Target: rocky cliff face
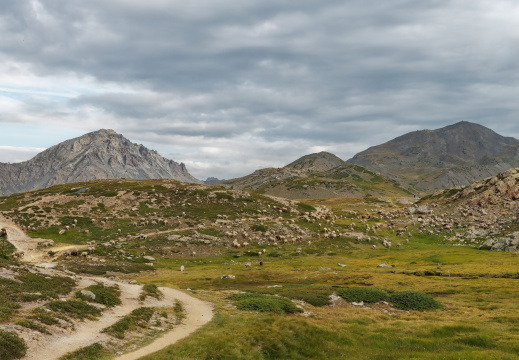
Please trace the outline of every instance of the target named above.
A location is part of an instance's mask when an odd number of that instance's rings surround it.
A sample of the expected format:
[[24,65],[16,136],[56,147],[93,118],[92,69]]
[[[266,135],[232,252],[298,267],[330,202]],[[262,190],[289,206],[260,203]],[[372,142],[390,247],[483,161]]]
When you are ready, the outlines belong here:
[[486,177],[492,176],[502,171],[519,166],[519,141],[510,137],[504,137],[487,128],[480,125],[468,122],[461,122],[436,130],[426,130],[413,132],[399,137],[384,144],[372,147],[354,156],[347,163],[360,165],[384,174],[400,181],[406,186],[410,186],[422,192],[428,192],[439,189],[466,185]]
[[200,183],[197,179],[190,175],[184,164],[166,159],[153,150],[148,149],[142,145],[135,144],[112,130],[103,129],[80,137],[63,142],[46,150],[25,162],[13,164],[0,163],[0,195],[5,195],[33,190],[58,184],[82,181],[117,178],[152,179],[166,178],[178,180],[183,182]]

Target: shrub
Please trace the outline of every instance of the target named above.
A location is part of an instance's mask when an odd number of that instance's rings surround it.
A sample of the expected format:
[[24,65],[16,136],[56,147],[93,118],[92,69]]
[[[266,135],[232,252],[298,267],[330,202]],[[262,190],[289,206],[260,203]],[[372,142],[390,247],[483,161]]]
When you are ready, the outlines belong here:
[[146,307],[142,307],[134,310],[127,316],[101,331],[120,339],[123,339],[127,330],[131,330],[136,329],[137,325],[141,327],[146,327],[146,323],[150,320],[155,310],[152,308]]
[[404,291],[393,294],[390,298],[390,300],[396,308],[403,310],[415,310],[422,311],[434,309],[438,309],[443,306],[438,302],[431,296],[425,293],[417,291]]
[[90,318],[96,317],[101,315],[101,310],[94,307],[82,301],[78,300],[68,300],[66,301],[55,301],[51,302],[46,305],[48,307],[52,310],[58,312],[65,312],[71,316],[81,319]]
[[247,311],[271,312],[280,313],[291,313],[304,312],[296,306],[293,302],[286,298],[276,296],[250,293],[245,293],[243,294],[234,294],[228,297],[233,300],[237,309]]
[[108,358],[108,354],[101,344],[95,342],[94,344],[81,348],[73,352],[68,353],[60,358],[60,360],[99,360]]
[[300,210],[307,212],[311,212],[316,210],[316,208],[311,205],[301,202],[300,202],[296,204],[298,206]]
[[95,294],[95,299],[91,299],[91,298],[82,294],[81,295],[81,291],[76,292],[76,297],[83,300],[99,303],[111,307],[116,306],[121,304],[120,295],[120,289],[116,286],[106,287],[102,284],[97,284],[89,286],[85,289]]
[[382,301],[386,301],[390,298],[386,291],[380,289],[363,287],[351,287],[338,290],[338,295],[344,299],[349,302],[357,302],[376,303]]
[[19,325],[45,334],[51,334],[47,329],[46,327],[40,324],[27,319],[21,319],[15,323]]
[[157,299],[159,299],[163,297],[163,295],[156,284],[147,284],[143,286],[142,291],[142,292],[139,297],[139,300],[143,301],[145,300],[147,296],[151,296]]
[[268,226],[261,224],[255,224],[251,226],[251,228],[253,231],[262,232],[266,232],[268,230]]
[[32,314],[28,317],[31,319],[37,320],[44,324],[49,325],[54,325],[59,323],[59,321],[54,317],[48,313],[48,312],[41,308],[36,308],[32,310]]
[[0,330],[0,359],[7,360],[23,358],[26,354],[27,348],[26,342],[15,333],[2,330]]

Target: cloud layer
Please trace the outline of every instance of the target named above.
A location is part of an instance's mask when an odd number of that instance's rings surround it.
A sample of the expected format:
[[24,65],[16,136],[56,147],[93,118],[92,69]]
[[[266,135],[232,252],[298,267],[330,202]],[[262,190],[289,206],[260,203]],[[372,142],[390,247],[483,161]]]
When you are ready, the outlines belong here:
[[[381,143],[407,132],[427,128],[436,128],[464,120],[480,123],[504,135],[519,137],[519,68],[519,22],[519,4],[512,0],[437,0],[422,2],[407,0],[370,1],[350,0],[297,1],[269,0],[232,1],[98,0],[21,0],[4,4],[0,20],[0,70],[5,76],[0,92],[0,126],[13,134],[5,146],[48,147],[75,135],[101,128],[112,128],[133,140],[157,149],[166,156],[186,163],[191,173],[201,178],[212,176],[227,178],[244,175],[260,167],[285,165],[298,157],[315,151],[326,150],[346,159],[369,146]],[[23,135],[34,138],[26,129],[46,129],[46,136],[35,143],[23,143]]]

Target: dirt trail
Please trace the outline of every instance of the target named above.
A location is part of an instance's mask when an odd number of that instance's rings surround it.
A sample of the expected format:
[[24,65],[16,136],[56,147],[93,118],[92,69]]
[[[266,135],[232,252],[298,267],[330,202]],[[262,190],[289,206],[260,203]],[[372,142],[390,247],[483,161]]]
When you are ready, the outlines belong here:
[[[86,287],[96,282],[101,282],[109,286],[117,283],[121,291],[121,305],[105,311],[98,321],[87,321],[77,324],[75,331],[62,334],[58,333],[40,338],[37,342],[26,339],[29,348],[25,360],[55,360],[67,353],[96,342],[101,342],[110,340],[109,335],[99,332],[104,328],[109,326],[135,309],[143,305],[138,299],[142,288],[140,285],[117,282],[103,278],[83,276],[78,284],[82,287]],[[211,304],[200,300],[178,290],[160,287],[164,297],[160,300],[148,298],[143,306],[156,307],[173,307],[176,299],[180,300],[184,306],[185,316],[181,325],[176,326],[161,337],[156,339],[153,343],[129,353],[116,357],[117,360],[132,360],[150,354],[170,345],[187,336],[211,320],[213,313],[213,309]],[[14,245],[17,249],[25,252],[24,261],[36,264],[44,259],[45,252],[37,249],[37,243],[42,240],[28,237],[17,225],[0,215],[0,227],[6,227],[8,232],[8,241]],[[72,245],[64,245],[60,247],[52,247],[53,251],[76,247]]]

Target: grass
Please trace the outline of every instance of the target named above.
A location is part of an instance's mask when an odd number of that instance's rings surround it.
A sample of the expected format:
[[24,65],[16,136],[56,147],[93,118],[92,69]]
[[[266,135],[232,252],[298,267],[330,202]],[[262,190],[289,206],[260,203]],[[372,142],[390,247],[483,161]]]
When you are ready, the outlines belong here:
[[397,308],[403,310],[415,310],[422,311],[442,308],[442,305],[432,297],[429,295],[419,291],[413,291],[409,290],[396,293],[391,295],[390,300],[393,305]]
[[0,329],[0,359],[5,360],[19,359],[25,356],[27,351],[27,346],[24,340],[16,334],[12,332],[5,331]]
[[102,330],[104,332],[119,339],[124,339],[126,331],[136,330],[137,326],[144,328],[148,326],[148,323],[152,316],[155,311],[153,308],[145,307],[141,307],[132,311],[129,315],[118,321],[112,325]]
[[357,302],[376,303],[382,301],[387,301],[389,298],[389,294],[385,291],[380,289],[363,287],[351,287],[349,288],[341,289],[337,291],[338,295],[344,299],[349,302]]
[[113,358],[108,351],[104,349],[102,345],[98,343],[94,343],[94,344],[81,348],[75,351],[62,356],[59,360],[107,360]]
[[[281,216],[284,222],[263,221],[269,232],[288,227],[287,219],[312,233],[311,242],[252,245],[244,249],[230,249],[223,246],[197,244],[197,257],[187,256],[190,245],[167,240],[168,234],[149,237],[147,241],[129,240],[121,247],[127,254],[139,255],[144,252],[157,258],[155,268],[115,255],[116,250],[98,247],[94,255],[106,257],[106,263],[89,263],[79,260],[61,262],[68,270],[115,275],[149,285],[158,284],[183,289],[190,288],[193,295],[215,303],[215,317],[210,323],[186,339],[147,358],[150,359],[302,359],[311,358],[341,359],[519,359],[519,337],[517,293],[517,254],[480,251],[467,246],[454,247],[444,242],[443,237],[453,235],[444,231],[433,235],[422,234],[413,222],[408,223],[412,236],[408,244],[387,227],[381,226],[369,244],[352,237],[324,238],[323,227],[333,227],[324,220],[308,223],[291,213],[270,212],[266,206],[279,204],[254,194],[240,198],[227,191],[211,200],[212,190],[199,191],[176,184],[169,191],[158,182],[105,182],[109,190],[138,192],[144,196],[157,198],[156,205],[144,199],[128,206],[139,209],[132,214],[127,208],[120,215],[129,217],[104,227],[87,222],[94,214],[74,214],[74,203],[60,208],[59,220],[69,222],[78,217],[78,232],[90,227],[92,237],[80,235],[80,242],[95,239],[99,242],[143,232],[166,231],[188,237],[195,231],[224,240],[227,227],[212,227],[218,215],[226,215],[233,223],[242,222],[250,235],[263,236],[261,227],[254,231],[252,219],[263,217],[257,210],[266,210],[268,215]],[[379,306],[355,307],[340,301],[328,307],[330,294],[354,287],[386,289],[392,295],[411,289],[431,296],[444,307],[424,312],[389,309],[389,313],[383,313]],[[355,232],[390,221],[375,213],[363,223],[357,217],[372,209],[395,210],[396,198],[387,203],[379,198],[304,200],[310,207],[326,206],[345,218],[336,218],[333,229],[341,233],[350,231],[352,224]],[[12,319],[23,292],[18,282],[0,280],[0,315],[5,310]],[[306,313],[260,312],[258,308],[270,310],[275,307],[268,295],[275,295],[276,301],[303,300]],[[166,227],[160,224],[136,226],[130,223],[141,218],[161,218],[181,216],[181,222]],[[126,331],[149,324],[144,320],[127,319],[110,331],[125,338]],[[104,208],[96,205],[95,216],[103,217],[115,212],[108,201],[116,198],[99,195],[93,203],[105,202]],[[12,216],[28,221],[35,219],[13,211],[16,202],[3,198],[0,202]],[[231,291],[250,292],[263,296],[237,300],[227,299]],[[403,246],[386,249],[379,244],[384,237]],[[35,322],[53,321],[54,313],[49,318],[35,313]],[[232,305],[239,301],[249,301],[242,311]],[[234,274],[236,279],[221,279],[222,274]],[[72,194],[70,201],[81,200],[83,195]],[[378,268],[381,263],[395,265],[391,268]],[[362,183],[381,180],[365,177]],[[265,248],[267,252],[258,259],[257,253]],[[302,255],[295,255],[298,247],[302,248]],[[178,272],[180,265],[185,265],[186,271]],[[123,230],[120,235],[113,230],[119,227]],[[34,295],[23,294],[25,300]],[[197,229],[204,222],[206,229]],[[252,262],[251,269],[243,265]]]
[[99,283],[98,284],[92,285],[84,289],[91,292],[96,296],[93,300],[92,298],[82,294],[80,290],[75,293],[76,297],[83,300],[102,304],[108,307],[113,307],[121,304],[120,296],[121,292],[118,286],[116,285],[109,287],[105,287],[103,284]]
[[101,315],[101,310],[80,300],[67,300],[65,301],[53,301],[46,304],[46,308],[47,307],[55,312],[64,313],[75,318],[82,319],[90,319],[94,320]]
[[229,295],[229,299],[234,301],[234,304],[237,309],[245,311],[271,312],[283,314],[290,314],[304,311],[297,307],[289,299],[282,297],[268,295],[249,293],[241,293],[237,294]]
[[27,319],[21,319],[16,322],[16,324],[25,327],[39,332],[45,334],[51,334],[49,330],[44,326],[31,320]]
[[157,299],[161,299],[163,296],[162,292],[159,290],[157,285],[155,284],[145,284],[139,297],[139,301],[143,301],[149,296],[153,297]]

